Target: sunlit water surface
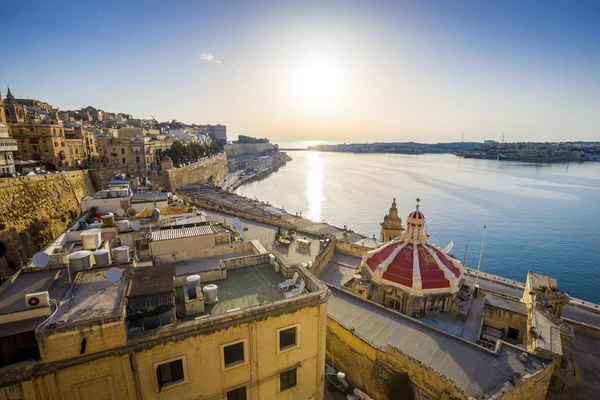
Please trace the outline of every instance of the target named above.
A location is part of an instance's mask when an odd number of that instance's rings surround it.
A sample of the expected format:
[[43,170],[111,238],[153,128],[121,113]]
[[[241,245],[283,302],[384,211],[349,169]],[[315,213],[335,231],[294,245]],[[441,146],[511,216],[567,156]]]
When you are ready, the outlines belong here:
[[340,227],[344,225],[362,234],[379,236],[380,225],[395,196],[404,222],[409,212],[413,210],[417,196],[421,199],[421,211],[425,214],[427,229],[432,242],[442,247],[451,241],[456,242],[452,252],[462,261],[466,254],[466,265],[476,268],[484,223],[487,227],[482,263],[483,271],[522,281],[529,269],[556,277],[560,288],[579,298],[600,303],[600,163],[566,164],[539,164],[486,160],[463,159],[452,155],[422,155],[416,156],[376,154],[368,155],[289,151],[292,161],[267,178],[238,188],[237,193],[259,199],[314,220],[324,221]]

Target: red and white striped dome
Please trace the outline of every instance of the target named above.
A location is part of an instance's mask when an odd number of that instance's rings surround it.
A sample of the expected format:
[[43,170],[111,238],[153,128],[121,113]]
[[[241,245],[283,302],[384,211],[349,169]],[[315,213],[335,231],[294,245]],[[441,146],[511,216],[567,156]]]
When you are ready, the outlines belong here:
[[409,214],[408,218],[419,219],[425,219],[423,214],[417,209]]
[[421,294],[449,292],[453,293],[458,291],[461,277],[464,272],[464,268],[460,262],[451,258],[438,248],[426,241],[420,242],[409,241],[400,239],[366,254],[363,260],[363,267],[372,275],[372,279],[381,283],[398,286],[414,294]]

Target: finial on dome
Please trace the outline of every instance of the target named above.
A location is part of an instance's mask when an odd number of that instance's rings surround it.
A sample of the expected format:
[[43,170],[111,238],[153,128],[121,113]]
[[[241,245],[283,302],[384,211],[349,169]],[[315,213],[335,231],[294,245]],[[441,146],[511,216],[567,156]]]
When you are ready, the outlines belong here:
[[419,199],[421,198],[417,198],[416,200],[417,204],[416,205],[416,209],[418,210],[420,206],[419,204],[421,200]]

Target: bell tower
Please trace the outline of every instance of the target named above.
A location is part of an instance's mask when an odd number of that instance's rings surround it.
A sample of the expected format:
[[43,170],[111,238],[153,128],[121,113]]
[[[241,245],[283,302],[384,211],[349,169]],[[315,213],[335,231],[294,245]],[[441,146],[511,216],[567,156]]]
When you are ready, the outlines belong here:
[[4,105],[2,95],[0,91],[0,124],[2,124],[6,125],[6,117],[4,109]]
[[396,199],[394,198],[390,209],[388,214],[384,216],[384,220],[381,224],[381,241],[385,243],[392,239],[396,237],[401,237],[402,233],[404,229],[402,226],[402,220],[398,214],[398,210],[396,206]]

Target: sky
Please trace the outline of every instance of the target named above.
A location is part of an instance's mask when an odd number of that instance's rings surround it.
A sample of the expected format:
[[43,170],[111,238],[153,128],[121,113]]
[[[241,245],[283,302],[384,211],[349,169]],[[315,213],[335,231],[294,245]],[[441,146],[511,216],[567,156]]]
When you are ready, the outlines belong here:
[[4,3],[0,17],[3,44],[0,48],[0,90],[5,97],[7,85],[15,96],[46,101],[61,109],[77,109],[90,105],[107,111],[132,113],[137,118],[175,119],[188,123],[226,124],[229,138],[244,134],[282,141],[310,140],[336,142],[408,141],[435,142],[490,139],[514,141],[600,140],[600,1],[457,0],[381,1],[215,1],[43,1]]

